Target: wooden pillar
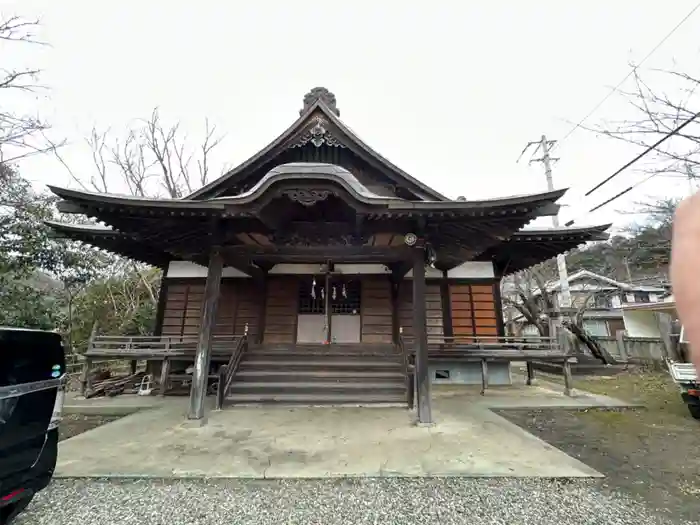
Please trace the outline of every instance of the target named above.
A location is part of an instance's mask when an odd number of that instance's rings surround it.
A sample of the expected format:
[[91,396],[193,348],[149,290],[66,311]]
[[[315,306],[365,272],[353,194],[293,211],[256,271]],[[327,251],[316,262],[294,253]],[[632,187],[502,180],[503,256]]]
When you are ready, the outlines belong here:
[[327,271],[325,275],[324,288],[324,301],[325,323],[326,332],[325,337],[325,342],[331,343],[331,321],[332,323],[331,314],[331,301],[330,278],[330,271]]
[[487,361],[484,357],[481,361],[481,374],[482,386],[481,390],[480,395],[485,395],[485,392],[488,386],[488,366]]
[[160,383],[159,387],[161,396],[165,396],[167,391],[170,372],[170,359],[167,357],[165,357],[161,365],[161,372]]
[[392,340],[394,344],[399,344],[400,331],[401,330],[399,317],[399,291],[400,283],[393,280],[394,279],[389,278],[390,285],[392,318]]
[[223,262],[219,249],[215,247],[211,251],[210,255],[201,315],[201,321],[195,360],[188,415],[188,419],[202,419],[204,415],[204,403],[207,390],[211,355],[211,349],[217,306],[220,290]]
[[572,377],[571,362],[572,358],[567,357],[563,364],[563,372],[565,385],[564,394],[567,396],[572,396]]
[[165,265],[162,270],[163,274],[162,275],[159,292],[155,322],[155,325],[153,329],[153,334],[157,336],[162,335],[162,328],[168,293],[168,281],[167,277],[168,265]]
[[413,325],[416,362],[417,415],[419,424],[432,424],[431,395],[431,384],[428,367],[428,351],[427,336],[426,303],[425,258],[424,245],[420,243],[413,248]]
[[454,331],[452,316],[451,299],[450,295],[448,275],[447,271],[443,271],[442,279],[441,279],[440,284],[441,302],[443,318],[443,333],[445,342],[453,342]]

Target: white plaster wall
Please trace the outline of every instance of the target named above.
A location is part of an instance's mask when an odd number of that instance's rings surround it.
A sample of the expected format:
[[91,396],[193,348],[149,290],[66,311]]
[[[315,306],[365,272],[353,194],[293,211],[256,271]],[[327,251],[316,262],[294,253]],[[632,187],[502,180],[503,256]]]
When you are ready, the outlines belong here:
[[[472,279],[495,278],[493,263],[488,261],[468,261],[448,271],[446,276],[450,279]],[[426,278],[439,278],[443,276],[442,272],[433,268],[426,267]],[[405,278],[409,279],[413,278],[413,271],[412,269],[406,274]]]
[[[268,274],[283,275],[309,275],[325,273],[325,264],[319,264],[281,263],[272,267]],[[391,271],[383,264],[334,264],[334,272],[342,274],[352,275],[367,274],[387,274]]]
[[656,313],[652,311],[636,310],[627,310],[623,309],[623,316],[626,333],[630,337],[647,337],[660,338],[661,334],[659,328],[659,324],[656,317]]
[[365,274],[388,274],[392,271],[385,265],[381,264],[335,264],[334,268],[337,273],[352,275]]
[[[481,385],[481,364],[477,362],[443,361],[429,364],[429,372],[432,384],[452,384],[475,385]],[[509,363],[492,362],[488,364],[488,384],[493,386],[500,385],[512,385]],[[437,370],[449,370],[450,375],[450,379],[436,379],[435,374]]]
[[[171,278],[206,278],[207,274],[207,268],[203,266],[187,261],[171,261],[169,264],[166,277]],[[222,277],[251,277],[235,268],[228,267],[224,267],[222,271]]]

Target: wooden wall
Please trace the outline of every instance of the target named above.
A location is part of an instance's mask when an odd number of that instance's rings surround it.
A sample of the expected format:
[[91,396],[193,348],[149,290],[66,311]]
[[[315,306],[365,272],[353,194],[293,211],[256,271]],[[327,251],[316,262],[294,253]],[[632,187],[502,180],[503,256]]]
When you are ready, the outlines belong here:
[[[251,279],[224,279],[221,285],[221,294],[218,304],[214,331],[214,335],[242,335],[247,322],[250,337],[257,338],[260,328],[260,301],[264,299],[261,287]],[[162,335],[185,335],[196,336],[199,332],[201,311],[205,285],[203,279],[190,280],[177,280],[169,281],[166,288],[166,294],[161,331]]]
[[[426,282],[426,309],[427,331],[428,339],[433,338],[441,338],[444,336],[443,313],[440,285],[439,281],[431,280]],[[403,334],[407,337],[413,337],[413,295],[412,280],[405,280],[400,283],[398,296],[399,326],[403,328]]]
[[449,283],[450,301],[453,333],[454,337],[467,336],[494,336],[499,335],[499,326],[498,317],[500,310],[497,304],[496,284],[483,284]]
[[367,276],[362,279],[361,292],[361,317],[362,329],[361,340],[365,343],[391,343],[393,339],[393,331],[391,283],[388,276]]
[[263,339],[263,343],[295,343],[296,339],[299,286],[299,278],[292,276],[272,276],[267,278],[265,314],[265,327]]
[[[215,327],[215,335],[241,335],[247,322],[250,336],[256,342],[262,329],[264,343],[296,343],[299,277],[295,276],[270,276],[264,287],[252,279],[223,279]],[[501,328],[498,284],[484,283],[448,282],[449,297],[443,310],[440,280],[428,280],[426,284],[426,309],[428,338],[441,338],[450,334],[450,323],[453,336],[497,336]],[[198,335],[205,284],[203,279],[181,280],[167,280],[161,331],[162,335]],[[362,278],[361,317],[362,343],[391,343],[393,331],[392,306],[392,286],[387,276],[366,276]],[[397,299],[398,323],[407,337],[413,336],[413,311],[412,280],[404,280],[399,287]]]
[[204,280],[196,282],[168,282],[163,316],[162,335],[197,335],[199,331],[202,301],[204,293]]

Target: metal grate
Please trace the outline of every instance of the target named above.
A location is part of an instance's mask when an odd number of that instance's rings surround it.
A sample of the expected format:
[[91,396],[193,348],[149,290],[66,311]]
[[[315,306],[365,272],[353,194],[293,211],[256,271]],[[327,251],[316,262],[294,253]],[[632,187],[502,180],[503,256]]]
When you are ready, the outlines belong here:
[[359,280],[351,280],[335,281],[331,280],[330,292],[331,294],[331,310],[332,314],[342,314],[359,315],[361,304],[361,284]]
[[[322,291],[325,283],[325,277],[321,276],[315,276],[315,286],[313,285],[314,281],[314,277],[310,276],[301,280],[299,288],[298,309],[299,314],[325,314],[325,302]],[[313,290],[315,293],[315,299],[312,293]]]
[[359,280],[347,280],[331,279],[329,289],[324,291],[325,276],[316,276],[315,281],[315,287],[313,276],[302,280],[299,287],[298,314],[325,314],[325,293],[330,294],[331,314],[340,314],[359,315],[361,304],[361,284]]

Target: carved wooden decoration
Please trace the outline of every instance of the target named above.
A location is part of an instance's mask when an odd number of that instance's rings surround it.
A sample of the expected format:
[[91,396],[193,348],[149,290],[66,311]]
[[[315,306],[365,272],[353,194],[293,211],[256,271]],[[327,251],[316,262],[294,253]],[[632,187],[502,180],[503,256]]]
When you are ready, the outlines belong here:
[[313,119],[314,124],[303,133],[291,147],[301,147],[309,143],[309,142],[318,148],[325,144],[329,146],[344,148],[345,146],[338,141],[327,128],[327,122],[322,117],[318,116]]
[[298,189],[284,191],[284,193],[288,198],[294,202],[298,202],[304,206],[309,207],[326,200],[331,193],[329,190]]
[[272,242],[276,245],[281,246],[304,247],[331,246],[342,246],[346,247],[363,246],[367,239],[367,236],[359,236],[351,234],[344,234],[334,235],[330,233],[315,235],[314,236],[288,232],[275,232],[271,237]]

